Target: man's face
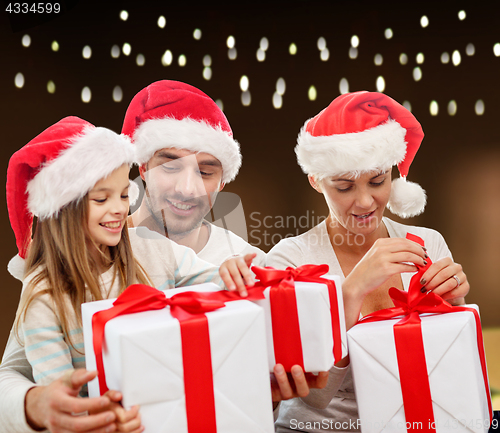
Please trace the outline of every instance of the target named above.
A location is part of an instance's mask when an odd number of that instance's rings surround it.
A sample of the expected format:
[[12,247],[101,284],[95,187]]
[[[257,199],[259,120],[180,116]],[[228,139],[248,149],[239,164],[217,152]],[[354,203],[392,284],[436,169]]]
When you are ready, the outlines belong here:
[[210,210],[215,200],[217,193],[223,188],[222,177],[222,166],[219,160],[210,154],[192,152],[184,149],[170,148],[165,148],[156,152],[146,165],[140,168],[141,177],[146,181],[146,204],[149,211],[160,227],[164,227],[167,235],[176,235],[187,233],[200,226],[204,217]]

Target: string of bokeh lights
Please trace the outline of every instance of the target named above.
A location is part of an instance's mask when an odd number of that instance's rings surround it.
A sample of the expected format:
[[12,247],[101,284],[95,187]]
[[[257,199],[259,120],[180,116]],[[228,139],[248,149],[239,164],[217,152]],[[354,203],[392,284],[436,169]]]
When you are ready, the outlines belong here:
[[[286,88],[286,83],[284,77],[279,77],[276,82],[276,87],[271,99],[272,104],[275,109],[280,109],[283,105],[283,98]],[[241,102],[243,106],[251,106],[250,79],[244,74],[240,79],[239,85],[241,92]],[[440,57],[441,64],[447,64],[452,63],[455,67],[460,65],[462,57],[458,49],[451,53],[443,52]],[[416,65],[412,70],[413,81],[419,82],[423,76],[422,66],[426,57],[420,51],[415,58]],[[121,54],[129,57],[132,53],[132,46],[126,42],[121,47],[116,44],[112,46],[110,55],[114,59],[119,58]],[[211,55],[207,54],[202,59],[202,75],[205,80],[210,81],[213,75]],[[320,60],[326,63],[329,59],[330,55],[325,37],[321,37],[316,41]],[[265,62],[270,40],[262,36],[256,54],[257,62]],[[238,55],[235,37],[231,35],[226,39],[227,55],[230,60],[236,60]],[[351,60],[358,57],[360,41],[358,35],[352,35],[348,55]],[[168,48],[161,57],[161,64],[166,68],[174,62],[174,54]],[[90,87],[86,86],[81,91],[81,100],[85,103],[91,103],[92,93]],[[123,98],[123,91],[119,85],[113,87],[112,98],[115,102],[121,102]],[[384,76],[380,75],[376,78],[375,85],[377,91],[384,92],[386,85]],[[344,94],[349,92],[349,83],[346,77],[339,80],[339,93]],[[477,99],[474,109],[477,115],[484,115],[485,105],[483,99]],[[21,71],[15,75],[14,83],[17,88],[24,88],[25,78]],[[439,104],[435,99],[429,103],[429,111],[432,116],[437,116],[439,112]],[[447,111],[450,116],[454,116],[458,109],[456,100],[450,100],[447,106]],[[306,97],[313,102],[317,98],[318,92],[314,85],[310,85]],[[82,50],[82,58],[89,60],[92,56],[92,48],[87,44]],[[147,61],[143,54],[139,53],[134,57],[138,67],[143,67]],[[185,67],[187,63],[187,56],[181,53],[177,57],[177,64],[181,67]],[[470,42],[465,48],[465,54],[472,57],[475,53],[475,46]],[[376,53],[373,60],[376,66],[381,66],[384,61],[383,54]],[[23,47],[28,48],[31,44],[31,37],[26,33],[21,40]],[[399,58],[400,65],[407,65],[410,57],[405,53],[400,53]],[[160,16],[157,21],[158,28],[164,29],[168,21],[164,16]],[[56,85],[51,79],[47,84],[47,91],[52,94],[56,92]],[[425,15],[420,18],[420,27],[425,28],[429,26],[429,19]],[[289,54],[293,56],[297,54],[298,48],[296,44],[292,42],[289,46]],[[125,9],[119,12],[119,17],[123,22],[128,20],[129,14]],[[500,43],[495,43],[493,47],[493,55],[500,58]],[[392,28],[387,28],[384,32],[385,39],[392,39],[394,35]],[[193,31],[194,40],[200,40],[203,32],[198,28]],[[56,53],[60,48],[58,41],[53,41],[50,48]],[[458,20],[463,21],[466,17],[466,12],[462,9],[458,14]],[[403,101],[403,105],[411,111],[411,105],[409,101]],[[223,110],[223,102],[218,98],[216,102]]]

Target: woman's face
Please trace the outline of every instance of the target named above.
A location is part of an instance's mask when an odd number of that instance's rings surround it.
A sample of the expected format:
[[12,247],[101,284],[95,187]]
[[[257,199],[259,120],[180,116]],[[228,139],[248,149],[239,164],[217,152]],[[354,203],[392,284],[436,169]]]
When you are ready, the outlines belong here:
[[319,192],[323,193],[328,206],[332,220],[351,233],[367,235],[375,231],[381,222],[384,211],[390,196],[391,188],[391,169],[384,171],[375,171],[363,174],[356,178],[350,174],[339,176],[328,177],[316,182],[310,177],[311,183]]
[[121,233],[128,215],[129,207],[128,189],[129,185],[129,168],[126,163],[113,172],[107,177],[97,182],[93,188],[88,194],[89,207],[88,220],[89,233],[92,240],[99,246],[116,246],[119,242],[121,238]]

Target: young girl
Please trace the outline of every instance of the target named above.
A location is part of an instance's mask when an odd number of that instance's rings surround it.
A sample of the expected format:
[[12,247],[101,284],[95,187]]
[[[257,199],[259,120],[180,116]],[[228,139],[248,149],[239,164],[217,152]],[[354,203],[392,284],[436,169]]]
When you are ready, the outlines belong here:
[[[198,259],[192,250],[177,245],[163,237],[148,236],[131,231],[130,236],[126,224],[129,207],[129,195],[137,196],[135,184],[129,182],[129,167],[134,159],[134,153],[128,140],[104,128],[97,128],[85,121],[75,117],[67,117],[50,127],[13,155],[10,161],[7,176],[7,199],[11,224],[15,232],[19,253],[8,266],[12,274],[24,278],[22,295],[16,318],[15,328],[33,370],[33,379],[44,386],[59,378],[69,371],[85,366],[80,307],[83,302],[116,297],[128,286],[135,283],[142,283],[164,288],[210,281],[221,283],[217,268]],[[34,235],[31,241],[33,214],[38,218]],[[228,286],[233,282],[231,272],[226,272]]]

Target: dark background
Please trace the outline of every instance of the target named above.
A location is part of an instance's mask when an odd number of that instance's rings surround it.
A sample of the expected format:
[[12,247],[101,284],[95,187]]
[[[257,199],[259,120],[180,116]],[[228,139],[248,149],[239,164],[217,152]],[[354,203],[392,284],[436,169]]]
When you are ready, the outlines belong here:
[[[494,55],[493,45],[500,41],[500,6],[498,2],[463,1],[374,2],[362,1],[255,1],[223,6],[221,2],[113,1],[61,1],[64,12],[46,17],[6,14],[4,2],[0,18],[0,171],[5,176],[10,155],[43,130],[66,115],[77,115],[93,123],[119,132],[127,105],[137,91],[159,79],[181,80],[200,88],[214,99],[221,99],[236,139],[242,144],[243,164],[239,176],[224,189],[241,197],[251,242],[266,251],[283,236],[299,234],[317,223],[317,217],[328,213],[322,196],[312,190],[296,162],[293,148],[301,126],[338,96],[341,77],[349,81],[349,90],[376,90],[376,77],[384,76],[386,93],[400,102],[409,101],[413,112],[422,124],[426,136],[412,166],[409,179],[418,182],[429,192],[426,213],[407,222],[434,228],[443,233],[457,262],[463,265],[472,286],[467,302],[479,304],[485,330],[500,326],[500,291],[498,286],[500,262],[500,106],[500,58]],[[5,204],[0,213],[3,238],[0,256],[3,297],[0,306],[0,349],[4,346],[13,320],[22,285],[5,270],[8,262],[17,252]],[[279,77],[287,82],[281,110],[274,108],[271,100]],[[250,77],[251,106],[242,106],[239,82],[242,75]],[[462,56],[459,66],[441,63],[441,53],[458,50]],[[127,43],[132,47],[131,55],[111,58],[111,46]],[[265,62],[258,62],[255,55],[263,36],[270,40]],[[202,58],[208,54],[212,57],[212,79],[204,80]],[[331,56],[323,62],[316,44],[319,37],[324,37]],[[237,59],[229,60],[226,41],[231,34],[236,39]],[[350,59],[348,55],[352,35],[359,36],[358,58]],[[175,58],[170,66],[162,66],[161,57],[168,48]],[[93,94],[90,103],[81,102],[81,90],[88,85]],[[122,102],[114,102],[111,94],[117,84],[123,91]],[[455,100],[459,109],[454,117],[447,114],[448,101]],[[477,116],[474,107],[477,100],[484,100],[485,114]],[[431,116],[428,108],[432,100],[439,102],[439,115]],[[17,73],[24,74],[25,85],[18,89],[13,82]],[[311,102],[306,95],[311,84],[317,88],[317,99]],[[92,48],[91,59],[83,59],[81,51],[86,44]],[[411,72],[418,65],[424,77],[416,83]],[[181,53],[187,57],[187,64],[181,68],[176,60]],[[288,216],[296,216],[286,227],[276,227]],[[162,30],[156,23],[160,14],[168,21]],[[31,37],[30,47],[24,47],[21,41],[25,33]],[[466,46],[471,42],[475,48],[474,56],[466,55]],[[136,65],[137,54],[145,55],[145,66]],[[294,42],[299,50],[292,57],[287,49]],[[46,90],[50,79],[56,84],[55,94]],[[383,65],[374,65],[375,54],[383,55]],[[200,41],[192,37],[196,27],[203,31]],[[425,61],[420,66],[416,62],[417,53],[424,53]],[[408,54],[406,66],[399,63],[400,53]],[[269,228],[256,227],[267,215]],[[425,29],[420,24],[422,14],[430,19]],[[394,37],[385,39],[384,30],[391,27]],[[120,20],[121,9],[129,12],[127,21]],[[60,44],[57,52],[50,50],[53,40]],[[460,10],[467,12],[464,21],[457,18]],[[4,189],[0,199],[5,203]]]

